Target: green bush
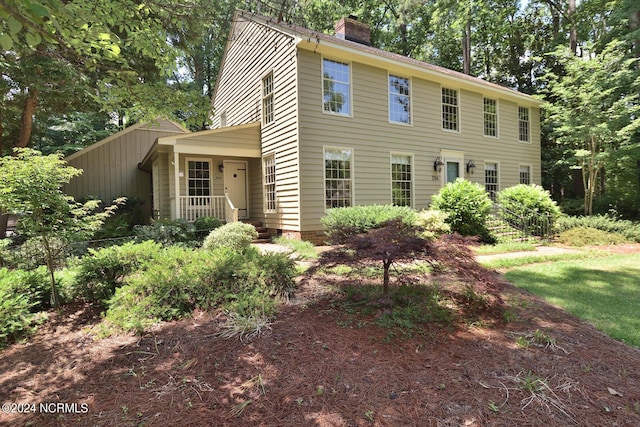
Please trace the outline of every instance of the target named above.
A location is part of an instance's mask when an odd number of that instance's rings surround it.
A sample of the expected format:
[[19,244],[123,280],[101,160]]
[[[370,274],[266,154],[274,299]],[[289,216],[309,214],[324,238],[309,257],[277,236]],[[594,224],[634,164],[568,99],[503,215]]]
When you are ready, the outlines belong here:
[[627,220],[620,220],[608,215],[595,215],[586,217],[582,216],[575,217],[567,216],[560,217],[556,224],[556,231],[561,232],[578,227],[588,227],[612,233],[617,233],[623,236],[630,241],[640,242],[640,223]]
[[210,232],[222,226],[223,222],[219,219],[214,217],[204,216],[196,219],[193,224],[195,228],[196,237],[202,240],[208,236]]
[[3,267],[0,271],[0,348],[4,347],[9,344],[22,337],[26,336],[30,333],[34,317],[33,312],[37,310],[40,300],[44,299],[43,292],[40,285],[40,281],[35,279],[35,275],[25,271],[17,270],[8,270]]
[[164,246],[178,245],[191,246],[195,246],[195,227],[184,220],[155,220],[149,225],[140,225],[134,227],[134,233],[136,236],[136,241],[139,242],[150,240],[154,241]]
[[175,319],[187,316],[196,308],[207,309],[222,307],[244,314],[273,314],[274,304],[273,296],[289,294],[294,289],[295,263],[283,254],[272,254],[262,255],[254,248],[248,248],[243,254],[226,247],[210,250],[189,250],[178,246],[165,249],[140,272],[127,278],[125,285],[117,289],[110,301],[106,319],[120,328],[139,333],[158,321]]
[[523,184],[519,184],[502,190],[497,195],[497,201],[504,208],[503,215],[504,219],[513,226],[521,229],[525,227],[527,232],[536,236],[543,236],[551,233],[554,228],[555,222],[561,213],[556,203],[552,199],[548,191],[536,184],[527,185]]
[[226,247],[237,252],[241,252],[246,249],[250,245],[252,241],[258,238],[258,234],[254,226],[240,222],[233,222],[225,225],[212,231],[203,243],[203,248],[207,250],[212,250],[222,247]]
[[589,227],[577,227],[562,232],[557,236],[557,240],[561,243],[571,246],[575,246],[580,247],[588,245],[610,245],[623,243],[627,240],[621,234],[608,232]]
[[448,215],[447,213],[437,210],[423,210],[417,213],[416,225],[421,229],[420,236],[425,239],[433,241],[437,239],[440,235],[450,233],[451,231],[451,226],[446,222]]
[[97,250],[90,249],[89,254],[77,261],[75,265],[77,273],[73,295],[86,301],[97,302],[104,302],[113,296],[116,288],[122,285],[124,278],[137,270],[146,262],[158,256],[161,248],[160,244],[150,241],[136,244],[131,242],[120,246],[115,246]]
[[336,208],[331,209],[327,211],[325,216],[321,220],[322,224],[330,241],[337,243],[350,236],[356,234],[364,233],[371,229],[379,228],[384,224],[391,220],[399,218],[406,224],[412,226],[414,225],[417,217],[416,211],[409,207],[403,206],[381,205],[368,205],[364,206],[359,206]]
[[571,216],[579,216],[584,214],[584,199],[580,198],[581,199],[565,199],[560,202],[559,206],[561,211],[565,214]]
[[486,222],[492,206],[492,202],[483,187],[476,183],[471,182],[459,177],[455,182],[449,183],[436,194],[432,198],[431,209],[439,210],[448,214],[446,221],[451,226],[451,230],[465,236],[472,235],[480,236],[485,240],[490,240],[489,233],[487,229]]

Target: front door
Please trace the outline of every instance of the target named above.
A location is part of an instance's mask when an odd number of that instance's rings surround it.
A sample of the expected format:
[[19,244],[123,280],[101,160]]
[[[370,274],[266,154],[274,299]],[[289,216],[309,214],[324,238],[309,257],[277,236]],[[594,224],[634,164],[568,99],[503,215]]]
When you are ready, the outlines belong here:
[[225,193],[228,193],[229,197],[235,208],[238,208],[238,218],[248,218],[247,184],[247,163],[242,161],[225,161],[223,162],[224,168],[224,183]]
[[460,162],[456,161],[451,161],[447,160],[446,163],[446,183],[451,183],[455,181],[460,175]]

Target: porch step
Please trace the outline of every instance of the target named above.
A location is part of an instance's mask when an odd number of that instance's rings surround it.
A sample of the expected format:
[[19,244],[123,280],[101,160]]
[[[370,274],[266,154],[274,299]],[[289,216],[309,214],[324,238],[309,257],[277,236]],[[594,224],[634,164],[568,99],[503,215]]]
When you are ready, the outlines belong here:
[[262,221],[248,221],[247,223],[253,225],[256,230],[258,234],[258,238],[251,243],[271,243],[272,239],[272,235],[268,228],[263,227]]

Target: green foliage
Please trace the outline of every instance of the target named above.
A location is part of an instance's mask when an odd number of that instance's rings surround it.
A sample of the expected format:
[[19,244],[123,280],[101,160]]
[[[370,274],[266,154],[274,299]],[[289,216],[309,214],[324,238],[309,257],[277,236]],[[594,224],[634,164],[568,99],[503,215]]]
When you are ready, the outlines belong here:
[[272,314],[274,309],[274,297],[287,295],[294,290],[295,263],[284,254],[273,254],[261,255],[255,248],[250,248],[241,253],[226,247],[210,250],[194,250],[178,247],[170,247],[164,249],[135,274],[128,277],[124,285],[118,289],[108,303],[107,320],[122,329],[139,333],[158,321],[175,319],[187,316],[196,308],[207,309],[222,307],[245,316]]
[[254,226],[240,222],[234,222],[225,225],[212,231],[203,243],[203,249],[212,250],[222,247],[228,248],[234,251],[241,252],[250,246],[251,242],[258,238],[258,234]]
[[569,216],[580,216],[584,214],[584,199],[565,199],[560,202],[559,207],[562,213]]
[[145,219],[142,212],[142,206],[144,202],[139,199],[127,199],[125,203],[119,207],[115,213],[106,219],[101,227],[91,238],[95,240],[108,239],[113,239],[133,235],[133,230],[135,226],[141,225],[145,224]]
[[196,237],[202,240],[208,236],[210,232],[222,226],[223,222],[219,219],[214,217],[205,216],[199,217],[192,223],[195,228]]
[[512,225],[517,225],[520,221],[524,221],[528,226],[527,232],[537,236],[541,236],[552,231],[556,220],[561,213],[556,203],[551,199],[551,195],[539,185],[533,184],[528,185],[520,184],[501,190],[497,195],[497,201],[506,210],[503,214],[504,219]]
[[282,237],[276,237],[273,242],[277,244],[285,246],[289,248],[294,252],[296,256],[302,259],[307,260],[316,259],[319,255],[311,242],[286,238]]
[[626,241],[625,237],[619,234],[605,231],[589,227],[577,227],[562,232],[556,238],[558,242],[571,246],[575,246],[580,247],[590,245],[606,245],[619,244]]
[[87,301],[104,303],[113,296],[115,289],[123,284],[125,278],[139,269],[148,261],[158,257],[161,248],[160,244],[150,241],[137,244],[129,242],[121,246],[114,246],[98,250],[90,249],[88,254],[77,261],[75,267],[77,271],[76,281],[73,291],[73,295]]
[[491,209],[492,203],[487,193],[480,185],[458,177],[455,182],[449,183],[436,194],[432,198],[431,209],[439,210],[448,214],[446,221],[451,227],[452,231],[457,232],[464,236],[475,235],[480,236],[484,239],[489,239],[489,234],[486,224],[487,219]]
[[358,206],[337,208],[329,209],[321,220],[328,236],[331,241],[339,241],[352,235],[366,232],[369,230],[381,227],[390,220],[399,219],[405,224],[412,226],[415,224],[417,215],[415,211],[409,207],[403,206],[381,205],[368,205],[364,206]]
[[420,230],[420,237],[425,238],[423,239],[434,241],[441,235],[451,232],[451,226],[446,221],[449,215],[444,212],[436,210],[423,210],[418,212],[415,224]]
[[595,215],[591,216],[582,216],[576,217],[564,216],[559,218],[556,225],[557,232],[561,232],[578,227],[585,227],[598,229],[606,232],[620,234],[626,239],[631,241],[640,242],[640,223],[627,220],[620,220],[608,215]]
[[18,293],[13,289],[0,282],[0,348],[4,347],[20,337],[29,333],[33,318],[31,310],[33,304],[29,301],[28,296]]
[[142,242],[150,240],[165,246],[177,245],[190,246],[195,246],[195,229],[193,225],[182,219],[174,220],[162,219],[164,220],[153,220],[150,225],[141,225],[133,227],[137,242]]

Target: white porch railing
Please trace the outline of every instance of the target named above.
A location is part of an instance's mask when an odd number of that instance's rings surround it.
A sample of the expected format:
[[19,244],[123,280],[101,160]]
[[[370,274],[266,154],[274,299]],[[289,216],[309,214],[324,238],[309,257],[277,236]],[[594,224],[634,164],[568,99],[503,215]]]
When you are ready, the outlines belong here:
[[180,208],[179,217],[189,222],[194,222],[197,218],[207,216],[214,217],[227,222],[238,222],[238,210],[233,205],[227,194],[223,196],[179,196],[179,206]]

